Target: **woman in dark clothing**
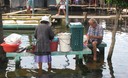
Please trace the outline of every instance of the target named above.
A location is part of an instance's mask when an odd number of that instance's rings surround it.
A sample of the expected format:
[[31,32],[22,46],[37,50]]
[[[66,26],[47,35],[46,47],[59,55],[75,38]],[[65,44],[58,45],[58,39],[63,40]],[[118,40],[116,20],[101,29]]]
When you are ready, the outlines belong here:
[[50,48],[50,39],[51,41],[54,37],[54,33],[51,28],[50,25],[50,21],[48,16],[43,16],[40,22],[41,24],[40,25],[36,27],[34,35],[37,41],[36,43],[35,54],[35,62],[37,62],[39,67],[39,71],[42,71],[42,63],[47,63],[48,65],[48,70],[52,69],[51,68],[51,55],[50,51],[51,53]]

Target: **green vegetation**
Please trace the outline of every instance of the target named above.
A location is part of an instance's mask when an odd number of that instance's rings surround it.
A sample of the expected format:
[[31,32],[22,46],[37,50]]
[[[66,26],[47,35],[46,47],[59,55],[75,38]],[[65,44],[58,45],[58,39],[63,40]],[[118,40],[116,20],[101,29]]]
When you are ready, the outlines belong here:
[[108,3],[114,5],[116,5],[116,7],[121,8],[127,8],[128,6],[128,0],[106,0],[107,2]]

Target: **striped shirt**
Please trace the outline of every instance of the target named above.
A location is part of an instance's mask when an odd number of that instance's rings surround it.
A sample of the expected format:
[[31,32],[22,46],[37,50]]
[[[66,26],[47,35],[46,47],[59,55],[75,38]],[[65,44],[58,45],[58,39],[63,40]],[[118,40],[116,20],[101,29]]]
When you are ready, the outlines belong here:
[[[96,28],[94,28],[91,26],[90,25],[88,31],[87,35],[89,36],[93,35],[94,36],[103,36],[103,30],[102,26],[98,25],[97,24]],[[91,43],[93,40],[97,41],[97,39],[91,38],[90,41]],[[101,38],[100,40],[102,40]]]

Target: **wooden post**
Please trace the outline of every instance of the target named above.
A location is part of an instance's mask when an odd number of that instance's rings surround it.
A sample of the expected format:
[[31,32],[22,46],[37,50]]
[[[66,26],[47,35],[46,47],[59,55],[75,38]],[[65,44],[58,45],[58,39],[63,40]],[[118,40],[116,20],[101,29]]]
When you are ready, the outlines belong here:
[[127,26],[127,18],[123,19],[125,20],[125,30]]
[[20,59],[21,61],[20,56],[16,56],[15,59],[15,63],[16,63],[15,67],[18,68],[20,68]]
[[[0,44],[3,43],[3,29],[2,16],[2,7],[0,5]],[[1,45],[0,47],[0,59],[1,61],[5,61],[6,57],[5,53]]]
[[69,0],[66,0],[66,26],[67,26],[69,22],[68,15],[68,4]]
[[96,8],[97,4],[97,0],[93,0],[95,1],[95,13],[97,9],[96,10],[97,6]]
[[95,8],[97,4],[97,0],[95,0]]
[[87,22],[88,22],[87,19],[87,12],[83,12],[84,19],[82,20],[84,25],[84,33],[87,33],[88,29]]
[[100,47],[98,48],[99,50],[101,55],[104,57],[105,47]]
[[84,20],[85,22],[87,19],[87,12],[83,12]]
[[32,14],[34,14],[34,0],[32,0]]

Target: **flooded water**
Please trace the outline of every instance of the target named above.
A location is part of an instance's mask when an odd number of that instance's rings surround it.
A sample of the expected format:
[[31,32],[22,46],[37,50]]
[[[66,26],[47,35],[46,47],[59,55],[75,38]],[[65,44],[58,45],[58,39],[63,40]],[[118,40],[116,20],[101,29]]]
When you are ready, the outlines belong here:
[[[8,63],[3,65],[4,64],[0,64],[0,78],[127,78],[128,76],[128,71],[127,73],[128,67],[128,62],[127,64],[128,58],[128,53],[127,49],[128,45],[128,33],[121,32],[117,32],[116,38],[116,42],[112,58],[112,61],[107,61],[107,57],[109,49],[111,42],[111,35],[112,37],[111,31],[105,30],[104,34],[104,38],[103,41],[107,43],[107,47],[105,49],[105,55],[104,60],[100,60],[99,62],[92,62],[94,61],[87,62],[83,61],[83,63],[76,63],[78,62],[74,59],[72,58],[76,57],[74,55],[62,56],[52,56],[52,71],[50,72],[48,72],[47,68],[47,64],[43,64],[43,68],[42,71],[43,71],[39,77],[38,72],[38,66],[34,61],[34,60],[33,56],[21,57],[21,62],[20,64],[21,68],[15,68],[15,63],[13,59],[9,59]],[[22,33],[22,44],[19,46],[24,47],[25,47],[29,45],[29,35],[30,35],[34,32],[29,32],[29,34]]]

